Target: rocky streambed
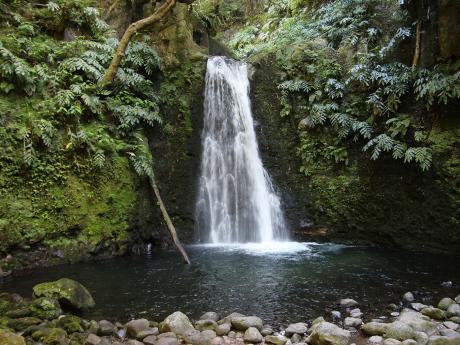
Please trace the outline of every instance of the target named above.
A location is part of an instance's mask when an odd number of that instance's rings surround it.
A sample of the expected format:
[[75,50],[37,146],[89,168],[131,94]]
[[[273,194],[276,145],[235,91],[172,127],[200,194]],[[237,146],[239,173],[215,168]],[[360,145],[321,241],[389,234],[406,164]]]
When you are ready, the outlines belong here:
[[460,345],[460,295],[442,298],[437,305],[426,305],[417,300],[417,293],[407,292],[400,301],[390,304],[379,316],[363,314],[359,307],[359,302],[349,298],[344,298],[337,302],[337,308],[328,315],[321,316],[312,321],[304,320],[299,314],[299,322],[276,328],[264,323],[261,317],[244,315],[236,312],[223,316],[215,312],[206,312],[197,320],[190,320],[188,316],[177,310],[162,321],[156,320],[136,319],[123,323],[112,320],[87,320],[78,316],[80,312],[95,306],[95,302],[90,293],[84,286],[73,280],[64,278],[57,281],[39,284],[33,287],[33,298],[25,298],[13,293],[0,293],[0,345],[182,345],[186,344],[199,345],[233,345],[256,344],[281,345],[343,345],[352,344],[385,345]]

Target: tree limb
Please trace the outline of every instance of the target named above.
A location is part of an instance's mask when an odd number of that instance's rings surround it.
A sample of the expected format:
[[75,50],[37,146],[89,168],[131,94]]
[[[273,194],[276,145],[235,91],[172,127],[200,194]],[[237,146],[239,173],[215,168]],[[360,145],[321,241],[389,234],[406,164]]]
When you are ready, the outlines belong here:
[[174,226],[170,218],[162,199],[157,185],[154,177],[150,177],[150,182],[154,192],[159,204],[163,217],[165,221],[174,243],[177,248],[182,255],[184,260],[187,264],[191,264],[191,263],[186,252],[181,244]]
[[111,84],[114,80],[121,62],[124,56],[127,47],[132,36],[144,28],[157,22],[165,16],[176,3],[176,0],[166,0],[152,15],[148,17],[135,22],[130,25],[125,32],[122,37],[120,41],[116,51],[102,81],[103,84]]

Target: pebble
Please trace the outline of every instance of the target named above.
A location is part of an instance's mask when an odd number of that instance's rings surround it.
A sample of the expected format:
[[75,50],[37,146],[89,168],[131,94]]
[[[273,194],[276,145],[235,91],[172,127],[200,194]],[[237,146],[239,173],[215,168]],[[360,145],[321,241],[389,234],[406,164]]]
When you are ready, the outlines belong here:
[[453,282],[451,281],[445,281],[441,283],[441,286],[445,288],[451,288],[453,286]]
[[375,336],[371,336],[368,340],[368,344],[371,345],[382,345],[384,341],[384,338],[381,336],[373,335]]
[[331,315],[334,320],[338,320],[341,319],[341,315],[340,311],[333,310],[335,311],[331,311]]
[[412,292],[406,292],[403,296],[403,301],[408,302],[406,303],[410,303],[414,302],[415,298]]
[[362,323],[362,319],[358,318],[348,317],[346,317],[344,321],[345,328],[346,327],[356,327],[360,326],[363,322]]
[[308,329],[308,325],[305,323],[294,323],[296,324],[291,324],[287,327],[285,331],[285,335],[288,337],[290,337],[294,334],[302,334],[306,333]]
[[363,314],[359,308],[355,308],[350,311],[350,316],[356,318],[362,318],[364,314]]
[[392,312],[389,314],[393,317],[397,317],[401,314],[398,312]]
[[349,308],[354,307],[359,305],[359,303],[353,299],[350,298],[340,299],[340,305],[345,308]]

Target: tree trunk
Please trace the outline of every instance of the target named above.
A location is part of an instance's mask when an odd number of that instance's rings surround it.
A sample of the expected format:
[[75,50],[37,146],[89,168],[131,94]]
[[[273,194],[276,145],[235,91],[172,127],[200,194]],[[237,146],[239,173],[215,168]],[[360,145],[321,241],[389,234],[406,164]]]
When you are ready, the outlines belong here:
[[129,26],[123,35],[120,41],[114,56],[113,57],[111,63],[106,72],[102,81],[103,84],[111,84],[115,78],[122,59],[123,59],[126,49],[132,36],[144,28],[157,22],[165,16],[169,11],[176,3],[176,0],[166,0],[164,4],[163,4],[150,16],[133,23]]
[[153,189],[156,197],[158,201],[163,217],[165,221],[174,243],[177,248],[182,255],[184,260],[187,264],[191,263],[186,252],[181,244],[174,226],[170,218],[165,206],[163,202],[157,185],[154,177],[150,177],[150,182]]

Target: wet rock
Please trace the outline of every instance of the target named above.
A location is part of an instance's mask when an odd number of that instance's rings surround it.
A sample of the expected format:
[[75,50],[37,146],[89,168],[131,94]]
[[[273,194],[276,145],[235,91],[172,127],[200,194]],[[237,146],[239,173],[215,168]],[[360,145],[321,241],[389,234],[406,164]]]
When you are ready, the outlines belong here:
[[[247,328],[244,334],[244,336],[243,338],[245,342],[250,343],[258,343],[262,342],[263,338],[259,331],[259,329],[251,326],[252,327]],[[259,327],[262,328],[262,325]]]
[[0,345],[26,345],[25,339],[21,336],[17,335],[9,330],[3,329],[0,328]]
[[86,337],[85,345],[99,345],[101,343],[102,339],[98,336],[94,334],[89,334],[87,338]]
[[180,335],[182,335],[186,333],[194,328],[189,319],[186,315],[179,311],[178,311],[168,316],[161,324],[159,328],[161,333],[168,332],[170,331]]
[[427,316],[433,319],[439,320],[443,320],[445,317],[445,312],[442,310],[438,308],[430,307],[428,307],[421,310],[421,312],[422,314]]
[[361,319],[360,318],[348,317],[346,319],[345,317],[344,323],[345,327],[358,327],[363,323]]
[[455,331],[451,329],[444,329],[440,330],[440,335],[450,337],[460,337],[460,334]]
[[400,321],[405,323],[410,326],[416,331],[423,332],[429,335],[433,335],[436,331],[437,324],[431,320],[426,316],[422,314],[409,309],[404,309],[398,319]]
[[78,317],[73,315],[68,315],[61,317],[58,322],[58,325],[62,328],[69,333],[82,332],[83,332],[83,328],[81,324],[81,318]]
[[429,338],[428,345],[459,345],[460,343],[460,337],[450,338],[452,337],[440,336],[432,336]]
[[200,319],[202,320],[198,320],[195,324],[195,327],[196,329],[201,331],[206,330],[216,330],[218,326],[217,322],[213,320],[209,319]]
[[197,330],[193,329],[193,330],[186,331],[182,336],[187,343],[195,345],[209,345],[209,340],[202,336],[201,332]]
[[427,305],[420,303],[411,303],[410,305],[412,309],[416,310],[417,311],[421,311],[423,309],[428,307]]
[[456,323],[451,321],[447,321],[443,322],[443,325],[448,328],[454,330],[458,329],[459,327],[460,326]]
[[454,317],[450,317],[449,320],[458,324],[460,324],[460,317],[456,316],[452,316]]
[[[176,334],[172,332],[164,332],[166,333],[162,333],[157,336],[159,338],[177,338]],[[196,334],[201,333],[197,330],[193,329],[191,332],[198,333]],[[190,332],[185,333],[187,334]]]
[[438,304],[438,308],[443,310],[447,310],[448,309],[450,305],[454,304],[456,302],[452,299],[447,297],[446,298],[442,298]]
[[211,345],[220,345],[224,344],[224,339],[221,337],[217,337],[211,340]]
[[380,336],[374,335],[375,336],[371,336],[368,340],[368,344],[371,345],[382,345],[384,341],[384,338]]
[[422,332],[415,332],[415,334],[414,338],[417,342],[418,345],[426,345],[428,343],[429,339],[428,335],[426,333]]
[[407,303],[410,303],[414,302],[415,298],[412,292],[406,292],[403,296],[403,301]]
[[407,339],[403,341],[402,344],[403,345],[417,345],[417,341],[416,341],[413,339]]
[[244,317],[246,316],[240,313],[234,312],[224,318],[218,321],[218,324],[229,323],[231,323],[232,319],[236,317]]
[[350,316],[354,318],[362,318],[363,316],[363,314],[359,308],[355,308],[350,311]]
[[285,345],[288,340],[289,339],[284,336],[280,335],[269,335],[265,337],[265,341],[266,343],[270,343],[276,345]]
[[340,300],[340,306],[345,307],[343,308],[348,308],[358,306],[359,304],[358,302],[354,300],[349,298],[345,298]]
[[392,312],[391,311],[390,316],[395,317],[397,317],[401,314],[398,312]]
[[166,337],[164,338],[158,338],[154,343],[154,345],[178,345],[178,341],[176,338]]
[[269,325],[264,325],[263,330],[262,328],[261,333],[263,336],[267,336],[273,334],[273,330],[271,326]]
[[62,307],[68,307],[80,310],[84,310],[95,307],[95,303],[93,298],[87,289],[81,284],[76,281],[67,278],[63,278],[56,281],[43,283],[33,286],[33,293],[35,298],[44,297],[52,298],[58,300]]
[[[67,345],[68,343],[67,336],[67,332],[64,330],[60,328],[52,328],[47,330],[49,331],[45,333],[41,340],[42,341],[44,345]],[[34,332],[33,337],[35,334]]]
[[335,311],[331,311],[331,315],[333,319],[333,320],[337,320],[341,319],[341,315],[340,311],[339,311],[333,310]]
[[396,321],[387,325],[384,335],[385,338],[391,338],[396,339],[402,341],[408,339],[414,338],[415,336],[415,332],[412,327],[405,323],[400,321]]
[[216,321],[216,323],[219,319],[219,315],[215,312],[207,312],[202,315],[201,314],[200,320],[209,320]]
[[218,336],[222,336],[226,335],[230,332],[231,328],[231,324],[229,323],[224,323],[220,325],[219,324],[215,331]]
[[16,331],[23,331],[29,327],[31,326],[40,324],[43,320],[33,317],[24,317],[22,318],[14,319],[10,319],[7,323],[7,327],[12,329]]
[[263,323],[261,319],[259,317],[255,316],[246,316],[244,317],[236,317],[232,318],[231,323],[233,327],[237,330],[239,330],[244,331],[250,327],[252,327],[256,328],[260,331],[263,327]]
[[118,338],[125,338],[126,336],[126,330],[124,329],[118,329],[116,333]]
[[312,345],[347,345],[351,337],[351,333],[331,323],[323,321],[324,322],[318,322],[311,327],[310,332],[309,340]]
[[302,339],[302,336],[296,333],[295,335],[294,333],[290,339],[291,343],[296,344],[296,343],[300,343]]
[[387,339],[385,339],[383,345],[398,345],[402,344],[401,341],[397,340],[398,339],[389,338]]
[[128,340],[124,343],[127,345],[144,345],[143,343],[137,340],[131,339]]
[[35,299],[29,307],[32,316],[38,317],[38,318],[50,320],[54,319],[58,317],[62,314],[62,310],[59,303],[56,299],[45,297],[40,297],[42,298]]
[[150,336],[157,336],[159,333],[157,328],[149,328],[145,330],[138,333],[137,336],[136,340],[142,340],[147,337]]
[[362,324],[361,330],[364,334],[372,336],[375,335],[382,335],[386,332],[387,326],[387,324],[379,322],[370,322],[363,325]]
[[215,331],[211,330],[205,330],[201,332],[201,336],[207,339],[212,339],[216,337],[217,336]]
[[137,320],[132,320],[127,323],[126,326],[126,330],[128,337],[132,338],[137,339],[139,333],[148,329],[149,325],[149,321],[146,319],[135,319]]
[[102,336],[106,336],[115,335],[117,331],[117,329],[114,324],[106,320],[101,320],[98,324],[99,328],[98,331],[98,335]]
[[460,317],[460,304],[454,303],[449,306],[446,313],[447,317]]
[[460,295],[457,295],[455,298],[455,302],[460,304]]
[[141,341],[146,345],[154,345],[156,340],[157,340],[157,337],[154,335],[150,335],[146,337]]
[[308,325],[305,323],[295,323],[293,324],[289,324],[285,331],[285,335],[288,337],[290,337],[295,334],[305,334],[308,330]]
[[453,286],[453,282],[451,281],[445,281],[441,283],[441,286],[445,288],[451,288]]

